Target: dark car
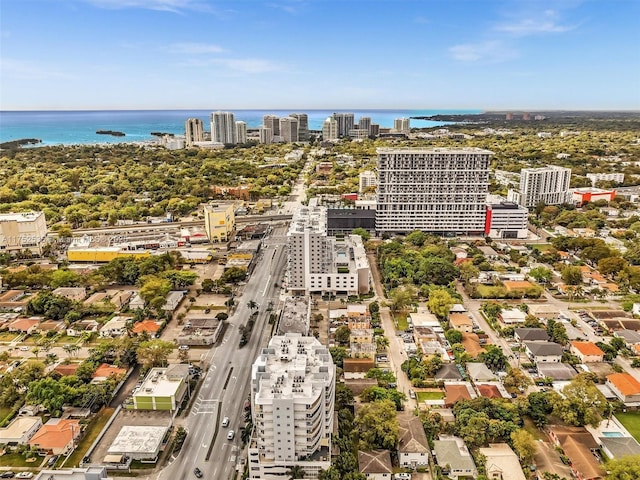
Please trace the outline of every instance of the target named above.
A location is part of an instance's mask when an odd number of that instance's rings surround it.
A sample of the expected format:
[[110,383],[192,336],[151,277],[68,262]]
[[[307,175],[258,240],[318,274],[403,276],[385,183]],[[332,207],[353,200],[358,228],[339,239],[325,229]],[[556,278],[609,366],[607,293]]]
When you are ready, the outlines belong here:
[[195,468],[194,471],[195,476],[198,478],[202,478],[204,476],[199,468]]
[[0,476],[0,478],[13,478],[15,477],[15,473],[12,471],[5,471],[7,472],[3,472]]

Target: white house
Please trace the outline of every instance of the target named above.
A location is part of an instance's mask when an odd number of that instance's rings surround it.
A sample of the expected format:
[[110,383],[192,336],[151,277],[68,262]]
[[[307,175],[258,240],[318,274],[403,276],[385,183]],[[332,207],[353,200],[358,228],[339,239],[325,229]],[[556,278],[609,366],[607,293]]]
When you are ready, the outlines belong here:
[[436,464],[441,467],[442,473],[453,479],[457,480],[460,477],[471,477],[475,478],[477,474],[476,466],[470,453],[464,442],[461,438],[445,436],[441,435],[439,440],[433,440],[434,447],[433,451]]
[[170,291],[167,295],[165,305],[161,308],[167,312],[174,312],[185,295],[185,291]]
[[371,451],[358,451],[358,459],[359,471],[364,474],[367,480],[393,480],[393,472],[389,450],[373,450]]
[[131,319],[133,317],[118,316],[114,316],[113,318],[103,325],[100,329],[99,335],[102,337],[120,337],[126,333],[126,328],[127,324]]
[[580,359],[581,363],[594,363],[603,361],[604,353],[595,343],[586,341],[585,342],[579,341],[571,341],[570,353],[576,356]]
[[416,468],[420,466],[427,466],[429,463],[429,447],[425,432],[420,418],[413,415],[398,415],[399,428],[400,436],[398,446],[398,453],[399,463],[401,467],[412,468]]
[[31,438],[43,425],[40,417],[36,416],[19,416],[9,423],[6,427],[0,428],[0,444],[9,444],[9,443],[22,445],[27,443]]
[[492,480],[527,480],[520,465],[519,459],[512,449],[505,443],[498,444],[490,444],[488,448],[480,448],[479,451],[486,459],[485,465],[487,477]]
[[495,381],[497,379],[495,374],[483,363],[468,362],[466,365],[470,380],[475,383]]
[[525,350],[530,359],[535,363],[560,363],[562,358],[563,350],[562,346],[553,342],[535,341],[524,342]]

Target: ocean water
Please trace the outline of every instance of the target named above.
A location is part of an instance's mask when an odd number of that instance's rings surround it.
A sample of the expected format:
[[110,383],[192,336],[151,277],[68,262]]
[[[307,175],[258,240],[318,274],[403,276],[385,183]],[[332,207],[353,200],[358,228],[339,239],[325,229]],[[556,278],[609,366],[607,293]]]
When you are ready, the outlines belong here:
[[[41,145],[61,145],[136,142],[146,142],[154,139],[150,132],[159,132],[183,135],[185,121],[189,118],[200,118],[204,122],[205,130],[210,130],[210,110],[104,110],[102,111],[0,111],[0,142],[29,138],[36,138],[42,141]],[[287,116],[291,113],[307,113],[309,118],[309,130],[320,130],[324,120],[334,112],[354,112],[356,124],[361,116],[371,117],[372,123],[376,123],[385,128],[393,127],[394,119],[404,117],[427,116],[442,114],[456,114],[481,113],[476,110],[301,110],[232,110],[237,120],[246,122],[248,128],[258,128],[262,123],[263,115],[270,114],[280,116]],[[411,119],[411,127],[424,128],[441,125],[446,123]],[[123,132],[127,136],[121,137],[96,134],[96,130],[109,130]]]

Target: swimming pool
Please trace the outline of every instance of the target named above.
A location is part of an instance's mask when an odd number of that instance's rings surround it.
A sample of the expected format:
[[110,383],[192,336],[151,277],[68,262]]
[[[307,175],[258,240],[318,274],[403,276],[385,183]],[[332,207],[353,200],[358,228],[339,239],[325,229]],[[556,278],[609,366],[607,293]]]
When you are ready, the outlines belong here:
[[613,431],[606,431],[602,432],[602,434],[603,437],[622,437],[624,436],[621,432]]

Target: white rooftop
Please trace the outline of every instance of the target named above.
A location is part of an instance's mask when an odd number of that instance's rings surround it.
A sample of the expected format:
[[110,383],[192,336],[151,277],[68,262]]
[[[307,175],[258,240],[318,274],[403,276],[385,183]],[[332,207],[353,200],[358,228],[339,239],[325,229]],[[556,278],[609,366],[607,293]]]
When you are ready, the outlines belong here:
[[145,397],[149,396],[162,397],[168,397],[176,394],[182,383],[183,378],[177,380],[168,378],[167,374],[167,368],[152,368],[145,378],[143,383],[138,391],[135,395]]
[[6,221],[27,222],[31,222],[35,220],[40,216],[43,215],[43,212],[26,212],[24,213],[6,213],[0,214],[0,222]]
[[112,443],[108,450],[108,454],[130,454],[139,455],[148,454],[151,456],[155,456],[168,429],[168,426],[151,426],[147,425],[129,426],[124,425],[121,429],[117,436]]

